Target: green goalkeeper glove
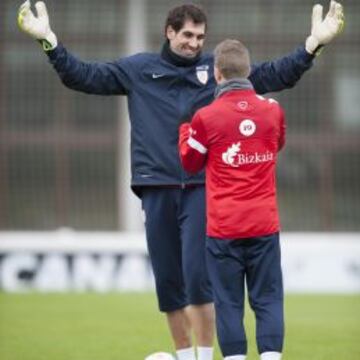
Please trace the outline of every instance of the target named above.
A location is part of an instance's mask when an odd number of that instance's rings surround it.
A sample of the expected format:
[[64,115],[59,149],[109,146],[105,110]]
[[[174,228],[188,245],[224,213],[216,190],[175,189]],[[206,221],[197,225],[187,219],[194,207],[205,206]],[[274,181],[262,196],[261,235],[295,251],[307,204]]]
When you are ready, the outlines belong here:
[[331,0],[329,10],[324,19],[323,18],[323,7],[317,3],[313,8],[312,15],[312,21],[311,34],[306,40],[305,47],[308,53],[316,55],[320,53],[323,46],[329,43],[343,30],[344,24],[344,17],[343,8],[341,4],[335,1]]
[[21,30],[27,33],[34,38],[39,41],[45,51],[53,50],[58,44],[56,36],[52,31],[49,24],[49,19],[45,3],[40,1],[41,2],[36,2],[35,6],[37,14],[37,16],[35,16],[31,9],[30,0],[28,0],[20,6],[18,13],[18,24]]

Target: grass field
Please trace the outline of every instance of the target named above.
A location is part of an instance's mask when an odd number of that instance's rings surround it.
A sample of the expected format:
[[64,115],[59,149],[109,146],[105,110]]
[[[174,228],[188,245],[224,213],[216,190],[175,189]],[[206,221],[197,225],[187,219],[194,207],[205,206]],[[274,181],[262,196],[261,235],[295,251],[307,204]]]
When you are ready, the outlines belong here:
[[[41,295],[37,294],[21,295],[2,294],[0,296],[0,360],[143,360],[146,355],[155,351],[172,351],[172,343],[167,331],[165,318],[157,310],[154,294],[121,294]],[[298,296],[292,295],[286,297],[286,340],[283,360],[360,360],[360,295],[346,296]],[[258,359],[254,343],[254,323],[252,313],[247,309],[246,322],[248,331],[249,349],[248,360]],[[215,360],[222,359],[217,348]]]

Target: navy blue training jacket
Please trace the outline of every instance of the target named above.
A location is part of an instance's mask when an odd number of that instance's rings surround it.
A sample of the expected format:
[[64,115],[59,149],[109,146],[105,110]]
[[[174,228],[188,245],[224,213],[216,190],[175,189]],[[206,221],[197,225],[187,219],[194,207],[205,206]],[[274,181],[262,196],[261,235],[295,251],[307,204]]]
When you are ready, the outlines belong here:
[[[184,67],[176,66],[167,60],[159,53],[142,53],[109,62],[97,63],[83,62],[67,51],[60,43],[56,48],[48,53],[50,61],[65,85],[71,89],[91,94],[108,95],[126,95],[128,99],[129,115],[131,123],[131,157],[132,187],[135,191],[142,186],[204,184],[204,173],[192,176],[184,172],[179,159],[178,150],[178,129],[181,123],[190,120],[192,115],[200,108],[210,103],[213,99],[216,84],[213,74],[213,65],[214,59],[212,54],[203,53],[194,65]],[[252,83],[256,92],[260,94],[277,91],[294,86],[306,70],[311,67],[313,58],[302,46],[288,55],[277,60],[253,65],[249,79]]]

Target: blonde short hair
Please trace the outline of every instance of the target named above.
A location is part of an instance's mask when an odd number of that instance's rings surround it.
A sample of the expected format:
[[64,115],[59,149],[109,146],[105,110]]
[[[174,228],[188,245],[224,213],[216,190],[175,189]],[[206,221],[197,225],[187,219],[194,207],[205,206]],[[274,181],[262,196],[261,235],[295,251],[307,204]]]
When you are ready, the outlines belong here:
[[226,39],[217,45],[214,51],[215,61],[215,66],[220,72],[224,78],[228,80],[234,78],[247,78],[250,74],[250,58],[248,49],[243,45],[240,41],[231,39]]

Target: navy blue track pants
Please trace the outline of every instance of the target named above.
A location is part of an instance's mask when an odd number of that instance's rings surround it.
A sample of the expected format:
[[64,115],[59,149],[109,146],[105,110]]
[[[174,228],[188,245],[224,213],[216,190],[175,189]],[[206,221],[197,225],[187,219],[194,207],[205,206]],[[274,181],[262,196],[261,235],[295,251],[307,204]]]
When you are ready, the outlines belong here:
[[281,352],[283,347],[284,329],[283,302],[283,289],[279,233],[271,235],[247,239],[227,240],[208,238],[206,248],[208,269],[213,289],[216,317],[217,334],[220,347],[224,357],[239,354],[247,354],[247,344],[246,335],[243,323],[244,311],[245,283],[247,287],[250,306],[256,315],[256,337],[259,354],[269,351]]
[[205,189],[203,185],[184,189],[176,188],[144,187],[142,191],[142,206],[145,213],[145,224],[147,243],[149,253],[155,278],[156,289],[160,311],[168,312],[180,309],[190,304],[199,305],[212,302],[212,292],[206,269],[205,240]]

